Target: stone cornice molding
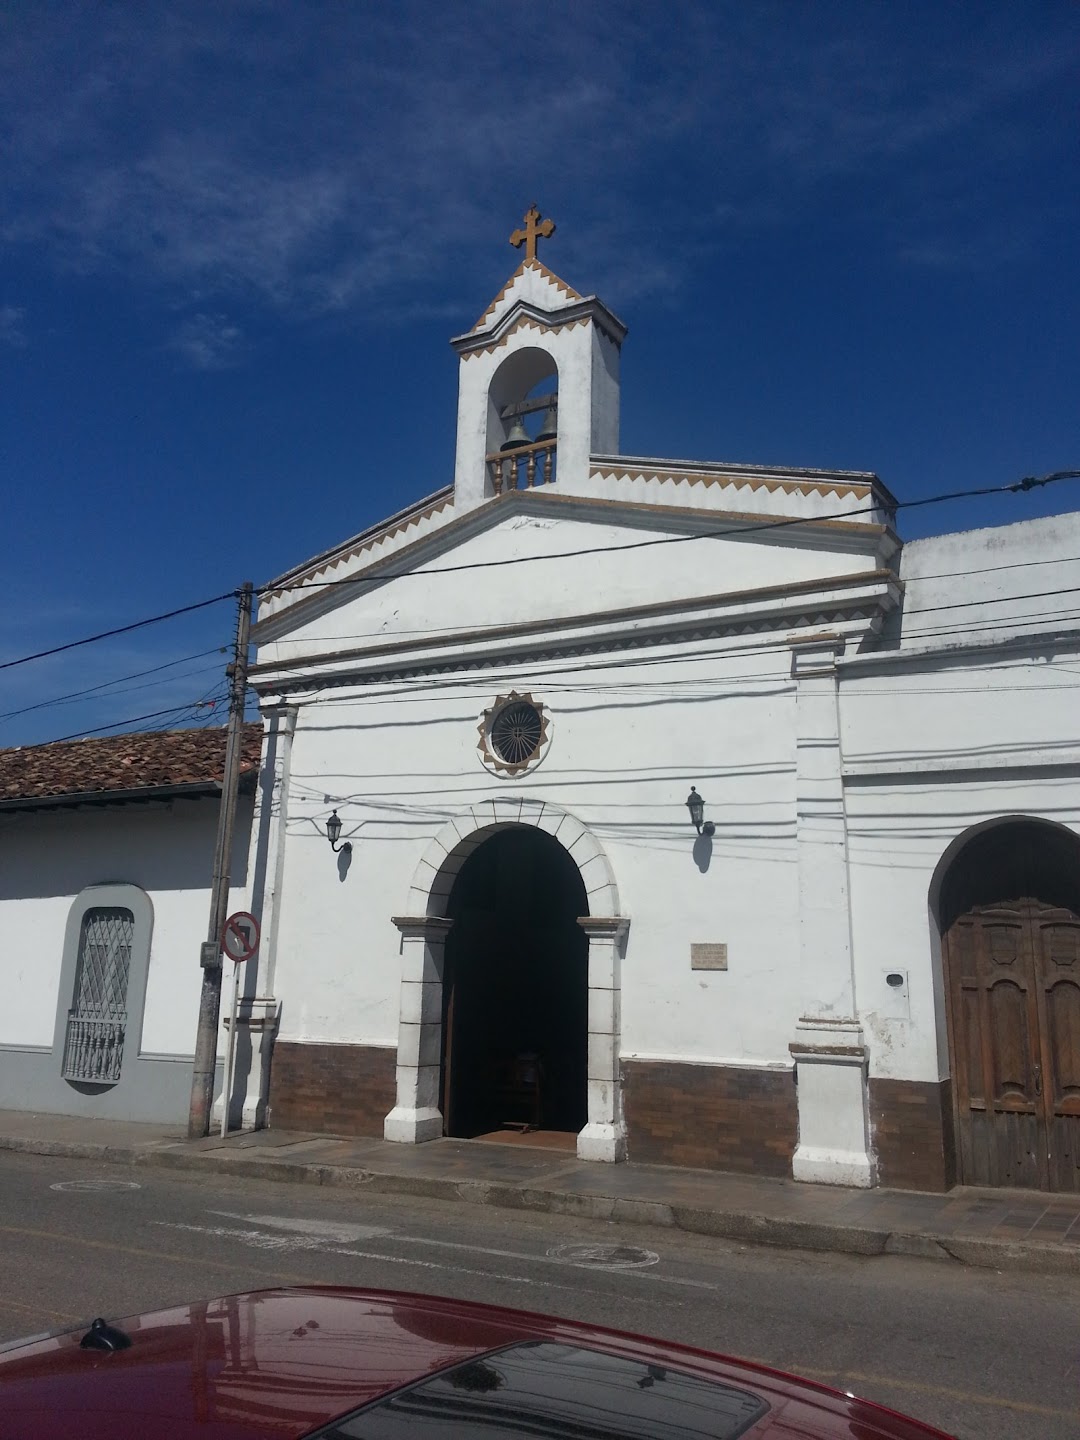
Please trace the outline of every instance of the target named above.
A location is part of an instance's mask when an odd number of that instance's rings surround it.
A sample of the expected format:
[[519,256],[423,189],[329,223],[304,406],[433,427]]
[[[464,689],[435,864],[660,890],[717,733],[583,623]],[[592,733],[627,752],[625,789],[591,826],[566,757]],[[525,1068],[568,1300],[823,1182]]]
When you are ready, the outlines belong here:
[[[864,670],[912,668],[925,671],[966,664],[983,665],[986,655],[1048,656],[1051,651],[1064,650],[1071,653],[1080,650],[1080,627],[1069,629],[1055,628],[1009,635],[998,632],[954,643],[950,638],[944,638],[937,644],[900,645],[844,656],[841,667],[853,679],[856,673]],[[973,624],[972,631],[977,636],[979,627]]]
[[809,1017],[803,1016],[796,1025],[797,1039],[789,1045],[789,1052],[795,1061],[865,1065],[869,1055],[860,1022],[856,1020]]
[[392,922],[404,938],[419,938],[435,941],[443,941],[454,923],[453,918],[429,915],[420,915],[416,916],[391,916]]
[[552,310],[533,300],[518,298],[491,328],[454,338],[450,343],[463,361],[479,354],[490,354],[506,344],[514,333],[522,328],[531,328],[546,333],[552,333],[579,325],[592,323],[616,345],[621,346],[628,328],[596,297],[586,297]]
[[[842,763],[841,774],[845,785],[873,785],[885,783],[921,782],[958,783],[971,780],[985,782],[988,773],[997,778],[1002,776],[1049,777],[1080,769],[1080,747],[1073,745],[1061,751],[1044,748],[1027,752],[1021,757],[1006,751],[972,757],[959,754],[949,758],[849,760]],[[1016,813],[1027,816],[1028,811],[1023,808]]]
[[869,1053],[867,1046],[821,1045],[794,1042],[788,1045],[789,1051],[794,1061],[821,1062],[830,1062],[840,1064],[864,1065],[867,1061]]
[[797,680],[813,677],[836,676],[837,662],[845,649],[846,639],[840,634],[827,632],[810,635],[790,637],[788,643],[792,651],[792,675]]
[[590,939],[603,939],[620,940],[627,935],[630,925],[630,918],[626,916],[584,916],[577,919],[577,923]]
[[274,693],[354,683],[376,683],[416,675],[480,670],[525,660],[531,662],[719,639],[745,640],[756,635],[776,636],[778,646],[792,645],[791,629],[798,626],[847,626],[858,639],[880,626],[883,616],[897,604],[900,591],[890,571],[875,571],[753,591],[682,599],[613,611],[532,621],[484,630],[260,663],[251,668],[250,679],[256,691]]

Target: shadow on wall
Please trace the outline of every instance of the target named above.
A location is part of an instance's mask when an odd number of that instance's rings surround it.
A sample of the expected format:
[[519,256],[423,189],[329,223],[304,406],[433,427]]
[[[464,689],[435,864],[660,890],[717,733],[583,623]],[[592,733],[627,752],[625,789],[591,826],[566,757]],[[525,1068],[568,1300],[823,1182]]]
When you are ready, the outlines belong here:
[[[119,881],[137,885],[148,892],[208,889],[211,882],[218,810],[216,797],[156,804],[115,806],[107,809],[62,809],[0,816],[0,901],[74,896],[90,885]],[[252,796],[242,796],[237,814],[230,883],[236,889],[246,886],[253,803]]]

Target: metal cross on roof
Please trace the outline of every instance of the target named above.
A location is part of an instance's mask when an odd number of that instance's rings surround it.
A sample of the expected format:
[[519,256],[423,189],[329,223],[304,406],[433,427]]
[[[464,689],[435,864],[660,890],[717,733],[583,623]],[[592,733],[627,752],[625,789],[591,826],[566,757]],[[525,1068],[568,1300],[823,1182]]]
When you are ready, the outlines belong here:
[[525,260],[530,261],[536,259],[536,247],[538,238],[548,238],[555,232],[555,223],[550,219],[540,220],[540,212],[534,203],[524,217],[525,229],[516,229],[510,236],[511,245],[519,249],[523,243],[526,248]]

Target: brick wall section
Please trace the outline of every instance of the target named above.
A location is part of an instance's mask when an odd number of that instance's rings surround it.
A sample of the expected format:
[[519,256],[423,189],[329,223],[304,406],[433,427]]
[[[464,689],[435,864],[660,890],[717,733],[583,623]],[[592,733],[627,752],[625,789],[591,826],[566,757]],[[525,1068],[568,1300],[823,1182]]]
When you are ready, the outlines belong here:
[[279,1129],[300,1130],[345,1136],[382,1136],[384,1119],[396,1101],[396,1050],[391,1048],[277,1041],[273,1052],[269,1091],[270,1125]]
[[886,1187],[942,1192],[951,1188],[957,1180],[950,1081],[922,1082],[872,1078],[869,1083],[869,1102],[872,1142],[877,1154],[879,1183]]
[[797,1101],[792,1069],[776,1070],[644,1061],[625,1061],[622,1066],[629,1160],[638,1162],[711,1169],[790,1178],[791,1161],[797,1138]]

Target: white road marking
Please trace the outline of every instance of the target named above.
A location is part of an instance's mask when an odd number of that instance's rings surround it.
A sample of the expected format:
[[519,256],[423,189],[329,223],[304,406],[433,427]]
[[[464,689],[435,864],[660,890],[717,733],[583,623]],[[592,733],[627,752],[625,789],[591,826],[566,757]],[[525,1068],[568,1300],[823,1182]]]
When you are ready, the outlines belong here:
[[257,1230],[225,1226],[205,1226],[180,1222],[152,1221],[154,1225],[187,1232],[198,1233],[221,1239],[233,1239],[258,1249],[278,1251],[297,1250],[325,1250],[329,1248],[325,1240],[295,1235],[276,1235]]
[[[414,1260],[384,1252],[360,1251],[341,1247],[362,1239],[391,1238],[395,1244],[425,1246],[526,1263],[633,1275],[675,1287],[717,1291],[725,1287],[718,1283],[654,1273],[645,1269],[659,1262],[656,1252],[641,1250],[642,1260],[635,1259],[631,1267],[621,1261],[602,1258],[605,1252],[623,1250],[628,1247],[590,1245],[554,1247],[548,1254],[534,1254],[422,1236],[396,1234],[386,1227],[211,1210],[206,1213],[247,1222],[248,1227],[205,1226],[159,1221],[154,1224],[235,1240],[259,1249],[281,1252],[293,1250],[355,1255],[361,1258],[453,1271],[492,1278],[491,1271],[479,1271],[444,1263]],[[499,1277],[525,1284],[574,1289],[557,1283],[504,1275]],[[273,1234],[260,1227],[272,1227],[285,1233]]]
[[249,1214],[212,1210],[207,1213],[228,1219],[244,1221],[257,1227],[266,1227],[307,1236],[330,1243],[346,1244],[387,1235],[391,1233],[387,1227],[299,1218]]
[[577,1288],[523,1276],[500,1274],[449,1264],[371,1251],[360,1250],[327,1242],[325,1237],[319,1238],[293,1235],[279,1236],[256,1230],[221,1226],[203,1226],[180,1222],[153,1221],[152,1224],[182,1231],[202,1234],[215,1238],[238,1240],[257,1249],[295,1249],[318,1250],[325,1254],[338,1255],[472,1276],[489,1280],[495,1279],[519,1285],[572,1290]]

